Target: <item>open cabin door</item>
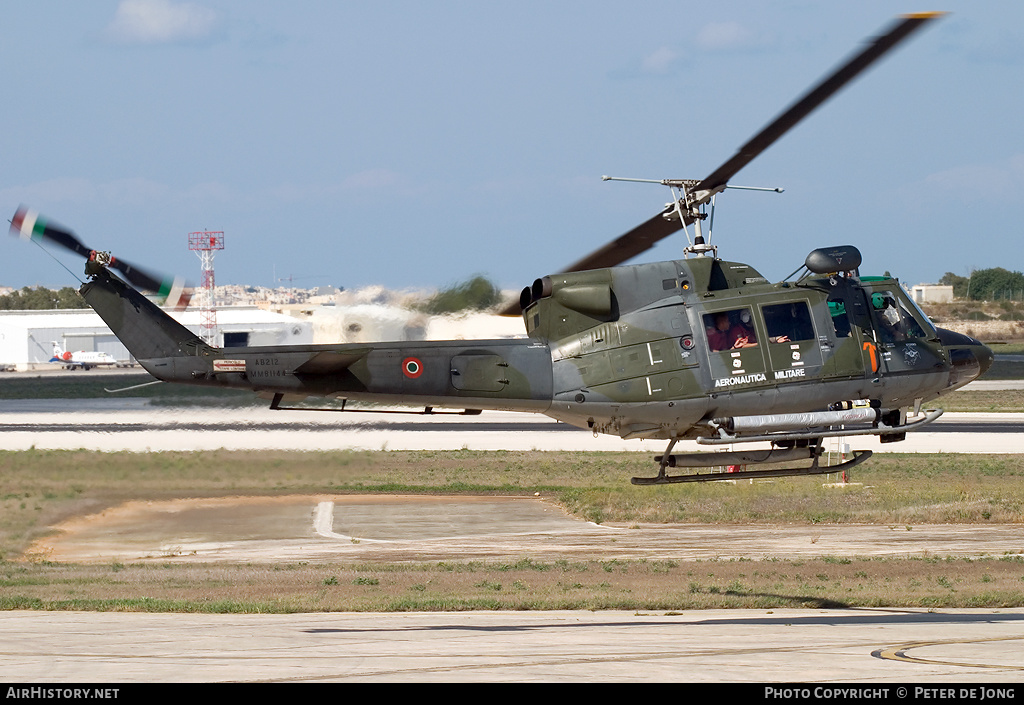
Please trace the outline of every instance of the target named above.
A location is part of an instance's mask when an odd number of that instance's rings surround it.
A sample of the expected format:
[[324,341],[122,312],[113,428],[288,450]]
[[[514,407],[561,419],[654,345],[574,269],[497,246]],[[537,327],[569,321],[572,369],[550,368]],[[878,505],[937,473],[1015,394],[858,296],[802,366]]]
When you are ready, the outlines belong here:
[[769,365],[772,381],[779,383],[819,377],[822,366],[822,352],[809,304],[805,298],[786,302],[760,305],[760,311],[765,325]]

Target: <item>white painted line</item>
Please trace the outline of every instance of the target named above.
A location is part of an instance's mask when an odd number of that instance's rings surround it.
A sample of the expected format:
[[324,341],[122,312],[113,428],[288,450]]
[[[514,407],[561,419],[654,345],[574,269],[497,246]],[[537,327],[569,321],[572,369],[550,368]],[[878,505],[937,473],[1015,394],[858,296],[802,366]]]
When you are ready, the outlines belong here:
[[326,538],[340,539],[354,542],[365,543],[393,543],[389,541],[354,537],[337,533],[333,531],[334,503],[329,501],[323,501],[318,504],[314,514],[314,519],[313,523],[314,531],[320,536]]

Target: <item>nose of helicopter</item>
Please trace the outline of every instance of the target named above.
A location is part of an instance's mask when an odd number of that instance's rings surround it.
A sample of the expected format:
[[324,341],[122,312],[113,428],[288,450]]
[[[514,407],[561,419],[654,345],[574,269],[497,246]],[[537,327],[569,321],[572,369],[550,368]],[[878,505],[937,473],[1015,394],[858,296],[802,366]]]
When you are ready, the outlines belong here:
[[979,376],[985,374],[992,365],[994,358],[994,353],[990,348],[979,342],[974,347],[972,345],[975,356],[978,360],[980,367]]
[[950,377],[948,391],[961,387],[979,377],[991,367],[994,357],[992,350],[975,338],[959,333],[939,328],[938,332],[940,341],[946,349],[953,368]]

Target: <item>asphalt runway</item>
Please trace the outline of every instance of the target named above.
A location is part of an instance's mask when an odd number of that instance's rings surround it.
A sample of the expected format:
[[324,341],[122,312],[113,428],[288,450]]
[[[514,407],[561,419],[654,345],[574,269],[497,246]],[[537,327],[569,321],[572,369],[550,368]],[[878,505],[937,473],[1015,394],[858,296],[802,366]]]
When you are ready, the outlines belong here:
[[[553,420],[541,414],[489,411],[469,416],[442,414],[425,415],[273,410],[265,407],[223,408],[198,407],[190,408],[151,406],[143,399],[75,401],[59,400],[0,400],[0,435],[6,449],[85,449],[105,451],[232,450],[357,450],[545,450],[662,452],[667,442],[598,435]],[[1024,414],[990,413],[947,413],[922,430],[908,433],[904,442],[881,444],[875,436],[844,439],[850,447],[878,452],[1015,453],[1024,449]],[[677,443],[676,452],[705,451],[709,448],[691,441]],[[837,440],[825,450],[841,450]]]
[[[5,682],[125,684],[159,682],[469,682],[768,683],[807,684],[814,699],[920,701],[913,684],[976,689],[975,700],[1014,700],[1020,686],[991,685],[1024,682],[1024,610],[951,610],[853,609],[845,610],[714,610],[679,613],[593,612],[478,612],[448,613],[244,615],[48,612],[6,612],[0,622],[0,674]],[[847,697],[833,696],[830,684],[842,683]],[[765,701],[763,686],[749,694]]]

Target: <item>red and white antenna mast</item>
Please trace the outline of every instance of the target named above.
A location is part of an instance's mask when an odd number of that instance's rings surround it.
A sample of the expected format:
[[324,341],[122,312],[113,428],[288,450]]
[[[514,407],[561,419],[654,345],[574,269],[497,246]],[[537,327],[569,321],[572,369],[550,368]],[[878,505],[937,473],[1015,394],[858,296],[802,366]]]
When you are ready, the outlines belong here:
[[196,252],[201,261],[201,283],[197,293],[198,302],[194,302],[200,313],[200,335],[209,345],[217,346],[218,333],[214,295],[215,281],[214,276],[214,256],[216,251],[224,249],[224,233],[220,231],[198,231],[189,233],[189,249]]

